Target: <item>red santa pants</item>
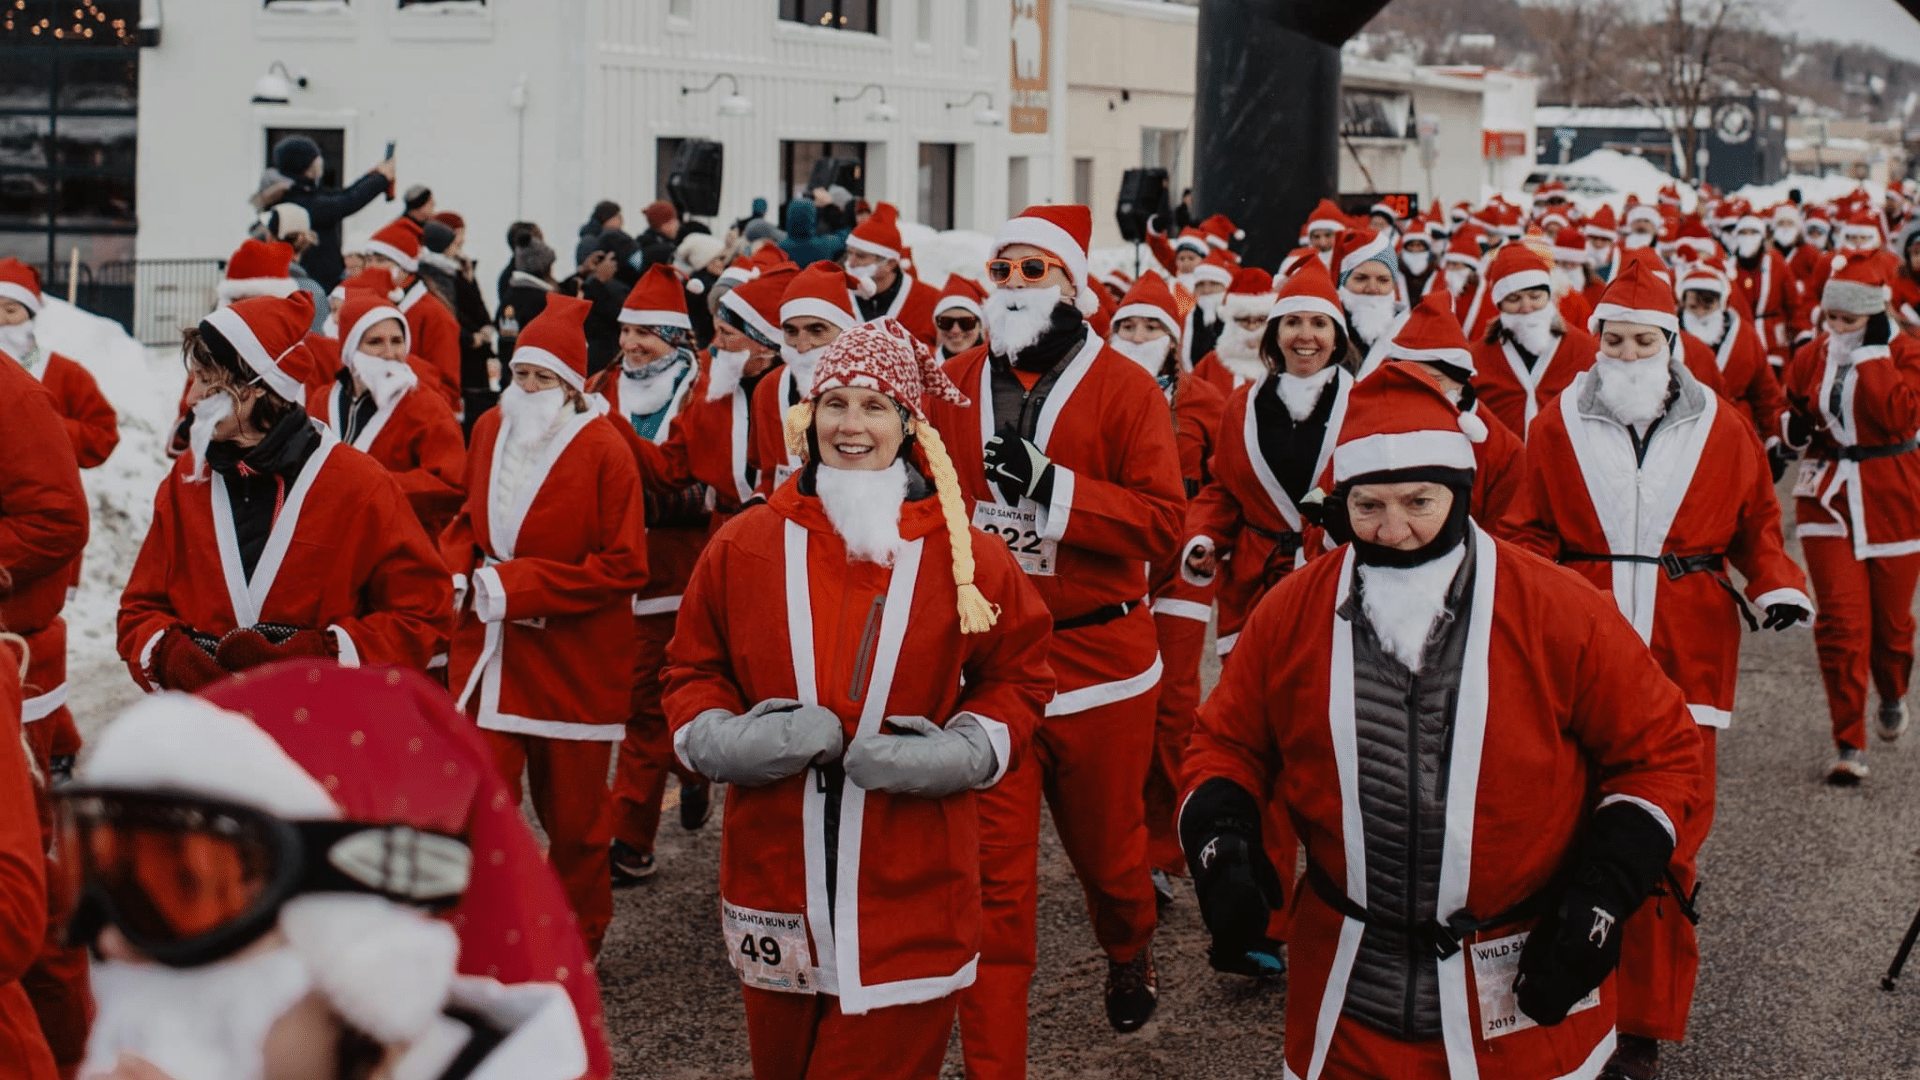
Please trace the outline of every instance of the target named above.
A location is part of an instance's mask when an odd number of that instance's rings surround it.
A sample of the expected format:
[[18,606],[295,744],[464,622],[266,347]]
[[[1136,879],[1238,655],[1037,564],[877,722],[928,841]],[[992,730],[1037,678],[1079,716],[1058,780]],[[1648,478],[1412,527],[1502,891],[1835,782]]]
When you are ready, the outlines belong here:
[[1404,1042],[1369,1028],[1358,1022],[1343,1019],[1335,1025],[1321,1077],[1325,1080],[1448,1080],[1451,1074],[1443,1039],[1435,1039],[1418,1042]]
[[[1674,883],[1662,880],[1657,893],[1647,899],[1622,928],[1621,955],[1614,982],[1617,992],[1617,1028],[1621,1033],[1668,1041],[1684,1040],[1699,967],[1698,943],[1694,924],[1682,913],[1671,892]],[[1697,853],[1710,832],[1716,794],[1717,728],[1696,725],[1702,744],[1702,797],[1693,806],[1692,816],[1684,823],[1675,822],[1681,833],[1669,868],[1682,889],[1691,894],[1697,886]]]
[[951,995],[928,1002],[880,1008],[855,1017],[840,1012],[838,996],[784,993],[747,986],[742,987],[754,1080],[938,1080],[954,1022],[958,996]]
[[511,797],[518,804],[522,795],[522,773],[526,774],[534,811],[548,838],[548,858],[557,873],[573,909],[590,956],[597,956],[612,915],[610,856],[611,829],[607,778],[613,751],[612,742],[557,739],[487,730],[483,731]]
[[1210,608],[1200,602],[1176,599],[1155,604],[1153,615],[1164,669],[1158,692],[1153,752],[1143,790],[1150,866],[1183,877],[1187,871],[1177,832],[1178,795],[1183,761],[1200,696],[1200,669]]
[[1802,546],[1818,609],[1812,630],[1826,691],[1835,745],[1863,750],[1866,746],[1866,692],[1869,676],[1881,700],[1898,701],[1906,694],[1914,661],[1915,622],[1911,607],[1920,573],[1920,554],[1856,560],[1851,539],[1840,537],[1804,537]]
[[673,636],[676,618],[672,613],[636,618],[637,655],[629,720],[619,749],[613,788],[613,838],[644,854],[653,852],[668,775],[678,776],[683,784],[705,782],[697,775],[682,767],[672,749],[671,735],[661,704],[662,680],[666,646]]
[[973,1080],[1000,1080],[1025,1076],[1028,994],[1035,958],[1039,809],[1043,794],[1064,848],[1084,891],[1097,941],[1108,957],[1121,963],[1133,959],[1151,940],[1156,924],[1156,905],[1148,866],[1142,792],[1153,748],[1156,695],[1151,692],[1070,715],[1044,718],[1028,755],[980,797],[983,939],[978,978],[960,997],[960,1019],[967,1074]]

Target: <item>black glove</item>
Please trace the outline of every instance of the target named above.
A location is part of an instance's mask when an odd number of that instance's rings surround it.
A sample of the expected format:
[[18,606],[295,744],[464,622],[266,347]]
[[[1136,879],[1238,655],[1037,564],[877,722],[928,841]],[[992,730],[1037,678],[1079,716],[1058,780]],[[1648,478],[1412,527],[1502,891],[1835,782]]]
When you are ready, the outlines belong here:
[[1779,632],[1792,628],[1810,617],[1812,613],[1801,605],[1794,603],[1777,603],[1766,606],[1766,617],[1763,624],[1763,628]]
[[1882,311],[1868,317],[1862,341],[1862,347],[1886,346],[1893,340],[1893,329],[1891,320],[1886,312]]
[[1035,444],[1023,438],[996,435],[986,444],[984,461],[987,478],[997,486],[1008,501],[1015,502],[1024,497],[1045,504],[1051,501],[1055,473],[1053,463]]
[[1535,925],[1522,951],[1515,987],[1520,1011],[1544,1026],[1558,1025],[1573,1006],[1600,985],[1618,964],[1623,926],[1649,893],[1670,861],[1674,843],[1665,826],[1642,806],[1621,801],[1596,810],[1577,858],[1574,874],[1555,908]]
[[1202,784],[1187,801],[1180,814],[1179,831],[1203,919],[1211,935],[1209,963],[1217,971],[1254,977],[1277,976],[1286,970],[1277,943],[1266,936],[1270,911],[1279,906],[1283,895],[1281,883],[1261,844],[1260,807],[1247,791],[1231,781],[1217,777]]
[[1776,485],[1784,476],[1790,463],[1797,459],[1798,455],[1781,441],[1772,441],[1765,449],[1772,480]]
[[1787,394],[1790,409],[1786,416],[1783,434],[1788,447],[1796,451],[1806,449],[1815,430],[1814,408],[1810,400],[1801,395]]

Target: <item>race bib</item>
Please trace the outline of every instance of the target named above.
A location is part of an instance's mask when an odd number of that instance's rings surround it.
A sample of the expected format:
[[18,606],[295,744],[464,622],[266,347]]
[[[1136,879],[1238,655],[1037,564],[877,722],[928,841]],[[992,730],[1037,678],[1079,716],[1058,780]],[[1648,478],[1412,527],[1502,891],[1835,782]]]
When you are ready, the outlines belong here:
[[1800,461],[1800,466],[1792,492],[1793,497],[1818,498],[1823,481],[1832,464],[1831,460],[1807,458]]
[[[1536,1022],[1519,1009],[1514,988],[1521,956],[1528,934],[1524,932],[1510,936],[1473,943],[1469,947],[1478,995],[1482,1038],[1488,1040],[1537,1026]],[[1597,1007],[1600,1001],[1597,988],[1572,1007],[1569,1014]]]
[[1031,500],[1022,500],[1020,505],[1011,507],[983,501],[976,504],[972,524],[983,532],[1005,542],[1024,572],[1030,576],[1054,576],[1058,542],[1041,537],[1038,520],[1039,505]]
[[722,899],[722,924],[731,962],[746,985],[770,991],[810,994],[817,992],[810,974],[810,956],[804,915],[769,912],[734,906]]

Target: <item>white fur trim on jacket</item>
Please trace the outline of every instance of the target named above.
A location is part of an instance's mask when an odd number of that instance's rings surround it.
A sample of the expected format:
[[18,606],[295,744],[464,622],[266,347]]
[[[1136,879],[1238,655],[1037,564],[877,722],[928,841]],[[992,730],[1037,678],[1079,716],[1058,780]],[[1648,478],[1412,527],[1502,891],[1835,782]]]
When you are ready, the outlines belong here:
[[1343,483],[1355,477],[1374,473],[1433,466],[1472,470],[1476,465],[1471,442],[1462,431],[1435,430],[1374,434],[1337,445],[1333,457],[1335,484]]
[[1589,332],[1597,335],[1603,323],[1609,321],[1631,322],[1655,326],[1670,333],[1677,333],[1679,328],[1677,317],[1671,313],[1649,309],[1631,309],[1617,304],[1603,303],[1596,306],[1588,324]]
[[[261,296],[284,298],[299,290],[299,285],[290,278],[243,278],[243,279],[223,279],[216,288],[217,298],[222,305],[229,305],[240,299]],[[0,294],[5,294],[5,287],[0,285]]]

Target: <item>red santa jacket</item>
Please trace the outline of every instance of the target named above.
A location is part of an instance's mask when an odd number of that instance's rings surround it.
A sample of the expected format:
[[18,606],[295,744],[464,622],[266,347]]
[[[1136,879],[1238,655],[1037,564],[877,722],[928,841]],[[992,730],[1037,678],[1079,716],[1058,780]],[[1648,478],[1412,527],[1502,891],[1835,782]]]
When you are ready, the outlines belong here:
[[714,531],[754,495],[756,478],[751,431],[753,392],[736,385],[732,390],[714,397],[708,373],[711,358],[670,423],[666,441],[648,446],[635,442],[641,453],[643,482],[652,490],[676,490],[696,481],[708,486],[714,501]]
[[[1216,647],[1222,657],[1234,648],[1240,632],[1256,603],[1284,574],[1306,562],[1305,523],[1300,512],[1272,472],[1260,448],[1258,410],[1252,407],[1252,393],[1277,393],[1277,375],[1238,388],[1229,396],[1221,424],[1221,438],[1211,464],[1211,480],[1189,505],[1184,523],[1187,540],[1178,556],[1181,577],[1194,585],[1216,584],[1219,610]],[[1343,421],[1353,380],[1343,368],[1332,377],[1336,395],[1312,474],[1318,477],[1327,470]],[[1209,541],[1220,562],[1212,579],[1194,578],[1184,566],[1188,553]],[[1282,544],[1295,546],[1290,554]]]
[[1829,356],[1830,335],[1824,332],[1796,351],[1786,370],[1784,393],[1797,409],[1815,418],[1815,430],[1794,487],[1797,535],[1851,537],[1857,559],[1894,556],[1920,551],[1920,453],[1911,451],[1884,456],[1859,457],[1903,445],[1920,433],[1920,343],[1898,334],[1890,345],[1856,349],[1850,358]]
[[1584,329],[1568,327],[1529,369],[1510,342],[1488,342],[1482,333],[1471,337],[1475,369],[1475,384],[1480,404],[1524,441],[1532,421],[1575,376],[1591,367],[1598,353],[1598,344]]
[[[1050,503],[1041,507],[1026,499],[1011,507],[985,477],[984,446],[1002,424],[1012,429],[1017,417],[995,418],[987,346],[976,346],[947,363],[946,374],[972,402],[965,408],[929,401],[930,421],[944,438],[964,493],[972,501],[992,508],[975,512],[1012,525],[1014,515],[1032,515],[1019,545],[1031,555],[1053,553],[1051,572],[1029,574],[1056,621],[1080,618],[1114,605],[1136,604],[1148,598],[1148,567],[1168,557],[1177,546],[1184,500],[1178,451],[1161,389],[1140,365],[1107,347],[1091,327],[1084,343],[1064,368],[1038,412],[1032,442],[1053,461],[1056,475]],[[1048,716],[1067,715],[1132,698],[1157,686],[1161,668],[1154,625],[1148,612],[1137,607],[1118,619],[1057,632],[1050,657],[1060,692],[1048,706]]]
[[1811,309],[1818,301],[1810,301],[1798,277],[1790,270],[1782,257],[1769,247],[1765,250],[1754,268],[1749,269],[1736,262],[1731,268],[1737,289],[1729,302],[1740,304],[1741,314],[1753,322],[1769,356],[1783,359],[1790,353],[1795,337],[1810,328]]
[[66,628],[59,616],[76,577],[79,561],[89,535],[88,503],[69,437],[51,392],[10,357],[0,352],[0,480],[0,568],[11,581],[11,590],[0,590],[0,628],[25,637],[30,647],[25,713],[28,722],[45,717],[63,705],[66,693]]
[[1717,568],[1671,578],[1659,564],[1581,560],[1576,555],[1645,556],[1719,556],[1741,575],[1747,597],[1760,611],[1775,603],[1795,603],[1811,611],[1802,570],[1784,553],[1780,512],[1766,458],[1744,415],[1697,383],[1682,382],[1681,395],[1653,431],[1640,463],[1625,428],[1596,408],[1592,374],[1582,374],[1536,424],[1529,447],[1527,497],[1510,532],[1520,544],[1563,563],[1609,593],[1665,671],[1682,690],[1696,723],[1722,728],[1730,725],[1744,621]]
[[[1547,887],[1565,866],[1595,805],[1626,798],[1681,826],[1698,792],[1701,749],[1681,696],[1612,605],[1576,576],[1479,531],[1466,648],[1447,779],[1446,835],[1439,888],[1439,911],[1493,918]],[[1350,622],[1333,614],[1348,599],[1355,568],[1352,548],[1343,548],[1288,577],[1261,603],[1242,633],[1244,647],[1263,662],[1226,665],[1219,685],[1201,710],[1185,758],[1185,789],[1221,776],[1260,796],[1276,787],[1310,860],[1364,908],[1369,875],[1363,836],[1347,831],[1361,812]],[[1513,977],[1491,962],[1527,925],[1516,923],[1473,934],[1462,951],[1438,962],[1444,1042],[1455,1075],[1527,1080],[1596,1075],[1611,1051],[1616,1004],[1612,980],[1601,986],[1599,1006],[1574,1013],[1554,1028],[1534,1026],[1520,1014],[1485,1016],[1482,1001],[1500,996],[1497,986],[1480,987],[1483,970],[1502,983]],[[1291,943],[1285,1055],[1290,1075],[1309,1076],[1334,1042],[1346,988],[1364,923],[1344,917],[1312,890],[1302,889]]]
[[406,289],[397,305],[406,317],[413,352],[427,362],[439,376],[434,388],[444,397],[456,416],[462,411],[461,386],[461,333],[458,320],[442,301],[429,291],[424,281],[417,278]]
[[153,519],[122,596],[118,622],[119,653],[143,687],[153,644],[166,629],[182,625],[218,637],[233,629],[267,623],[329,631],[344,664],[398,664],[424,669],[444,644],[451,619],[451,590],[447,573],[392,475],[366,455],[340,443],[324,425],[315,424],[323,438],[287,493],[251,579],[245,575],[223,476],[211,470],[205,480],[192,480],[193,460],[183,455],[157,491]]
[[[1196,372],[1179,373],[1168,393],[1186,496],[1189,501],[1203,491],[1211,478],[1210,463],[1219,445],[1226,398]],[[1194,619],[1204,623],[1210,620],[1214,589],[1213,584],[1196,584],[1178,573],[1178,551],[1174,556],[1156,563],[1151,574],[1150,591],[1153,613]]]
[[[466,449],[460,425],[445,408],[429,383],[424,380],[402,394],[387,409],[379,409],[350,445],[384,466],[394,477],[429,538],[436,538],[457,512],[464,498]],[[332,430],[336,438],[342,434],[340,419],[350,407],[351,384],[337,381],[325,392],[310,392],[307,404],[308,413]]]
[[558,739],[619,741],[628,714],[631,666],[606,664],[605,657],[635,655],[632,597],[646,585],[647,569],[642,500],[633,455],[609,420],[594,410],[571,415],[528,468],[511,507],[493,498],[493,484],[505,451],[500,410],[494,408],[476,422],[468,462],[466,503],[440,540],[441,555],[469,603],[462,604],[449,653],[449,686],[482,728]]
[[1786,407],[1786,401],[1762,343],[1749,320],[1729,308],[1734,323],[1723,335],[1717,346],[1709,346],[1691,333],[1683,333],[1688,369],[1698,377],[1706,365],[1701,358],[1709,359],[1718,376],[1718,385],[1710,384],[1728,401],[1742,406],[1751,418],[1755,431],[1764,443],[1780,436],[1780,418]]
[[1193,366],[1191,374],[1209,385],[1218,392],[1223,403],[1243,381],[1219,357],[1216,351],[1210,351]]
[[791,365],[783,364],[761,378],[752,393],[748,429],[748,464],[756,476],[755,492],[767,497],[801,467],[803,460],[790,452],[785,443],[784,422],[786,411],[802,399],[810,387],[796,385],[796,378]]
[[[671,439],[674,426],[697,394],[705,392],[697,368],[685,374],[669,399],[655,438],[640,437],[620,403],[621,367],[617,362],[588,381],[587,390],[609,402],[608,419],[633,454],[644,492],[648,580],[633,601],[635,616],[670,615],[678,610],[688,579],[710,532],[710,507],[702,503],[689,515],[688,500],[705,495],[691,476],[679,483],[663,483],[659,445]],[[668,521],[655,516],[662,512],[673,516]]]
[[80,469],[93,468],[104,463],[118,445],[119,437],[116,413],[101,391],[91,372],[78,363],[59,353],[51,353],[32,372],[48,390],[63,421]]
[[49,898],[44,843],[31,768],[22,737],[22,688],[18,674],[22,658],[12,645],[0,641],[0,1061],[6,1064],[8,1080],[54,1080],[58,1073],[35,1011],[21,979],[39,956],[45,939]]
[[[846,739],[882,737],[885,718],[912,714],[943,724],[962,711],[978,718],[994,744],[1000,775],[1025,752],[1054,686],[1047,659],[1051,618],[1002,542],[970,529],[978,588],[1001,612],[991,632],[960,634],[947,531],[935,497],[909,502],[902,509],[899,531],[908,544],[891,568],[851,560],[817,499],[799,494],[797,481],[728,523],[708,546],[689,584],[665,671],[664,709],[675,736],[704,711],[717,708],[738,715],[767,698],[796,699],[837,713]],[[757,924],[790,927],[789,972],[806,990],[838,995],[842,1013],[939,999],[972,983],[982,937],[976,797],[970,790],[935,800],[841,785],[837,843],[822,831],[829,792],[815,769],[764,786],[731,788],[725,809],[720,890],[728,947],[748,984],[765,986],[758,961],[744,961],[735,934]],[[829,906],[824,885],[831,850],[837,902]]]
[[[934,308],[941,294],[940,290],[920,281],[903,269],[898,272],[901,279],[899,288],[890,307],[875,318],[893,318],[900,322],[909,332],[933,349],[939,345],[933,320]],[[854,301],[854,311],[860,311],[857,296]]]

